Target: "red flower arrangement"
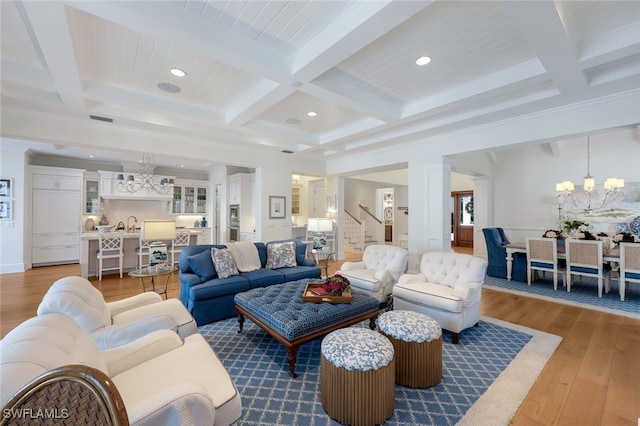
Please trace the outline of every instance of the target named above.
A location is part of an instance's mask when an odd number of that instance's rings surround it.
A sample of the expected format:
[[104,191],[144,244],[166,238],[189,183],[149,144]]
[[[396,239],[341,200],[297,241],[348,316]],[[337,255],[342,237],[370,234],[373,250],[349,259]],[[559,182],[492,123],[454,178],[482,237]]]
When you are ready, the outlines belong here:
[[345,291],[350,290],[350,283],[348,279],[341,275],[337,274],[329,278],[328,277],[323,285],[323,289],[328,292],[333,296],[340,296]]

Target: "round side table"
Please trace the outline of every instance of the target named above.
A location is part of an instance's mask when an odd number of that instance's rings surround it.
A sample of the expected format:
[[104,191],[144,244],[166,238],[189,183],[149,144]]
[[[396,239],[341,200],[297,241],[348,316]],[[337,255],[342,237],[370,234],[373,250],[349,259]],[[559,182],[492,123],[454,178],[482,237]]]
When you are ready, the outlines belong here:
[[[142,284],[143,292],[146,291],[145,278],[149,278],[152,290],[157,293],[164,296],[167,300],[167,288],[170,275],[178,269],[175,267],[167,267],[160,271],[159,271],[154,267],[146,267],[148,268],[136,269],[129,272],[128,275],[133,278],[140,278]],[[164,287],[158,285],[156,289],[156,277],[160,277],[165,276]]]

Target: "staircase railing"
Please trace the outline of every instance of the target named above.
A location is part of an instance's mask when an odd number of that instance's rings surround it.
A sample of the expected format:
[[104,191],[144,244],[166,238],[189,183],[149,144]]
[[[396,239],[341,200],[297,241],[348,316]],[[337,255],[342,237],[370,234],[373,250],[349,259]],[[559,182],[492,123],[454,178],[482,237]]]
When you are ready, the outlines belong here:
[[345,241],[349,242],[355,249],[364,249],[365,228],[360,220],[359,220],[348,211],[345,208],[344,213],[345,211],[344,233]]
[[383,245],[385,244],[384,226],[383,222],[379,219],[366,208],[359,204],[361,222],[364,224],[365,231],[365,235],[371,235],[371,243]]

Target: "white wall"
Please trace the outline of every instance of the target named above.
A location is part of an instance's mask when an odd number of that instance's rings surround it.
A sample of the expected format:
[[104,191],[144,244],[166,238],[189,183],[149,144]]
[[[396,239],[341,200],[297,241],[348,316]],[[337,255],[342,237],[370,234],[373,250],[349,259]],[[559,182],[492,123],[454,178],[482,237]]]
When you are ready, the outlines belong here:
[[[24,272],[30,261],[30,245],[25,246],[24,242],[25,238],[31,239],[29,232],[30,227],[26,225],[25,202],[25,183],[27,178],[25,149],[14,143],[9,139],[0,139],[0,144],[2,148],[2,154],[0,158],[0,178],[13,178],[12,198],[6,199],[12,201],[13,215],[13,220],[6,220],[0,221],[0,273]],[[6,201],[3,197],[2,201]]]
[[[555,183],[565,180],[571,180],[577,185],[582,185],[582,181],[587,171],[587,141],[585,137],[561,141],[554,147],[548,144],[529,146],[501,151],[497,152],[493,175],[494,195],[494,210],[493,225],[504,227],[510,234],[510,240],[522,240],[528,235],[534,236],[547,229],[556,228],[558,216]],[[634,130],[629,129],[591,136],[591,151],[590,174],[596,178],[596,183],[601,185],[607,177],[624,178],[627,183],[640,182],[640,142]],[[603,223],[595,225],[597,231],[613,231],[615,223]]]

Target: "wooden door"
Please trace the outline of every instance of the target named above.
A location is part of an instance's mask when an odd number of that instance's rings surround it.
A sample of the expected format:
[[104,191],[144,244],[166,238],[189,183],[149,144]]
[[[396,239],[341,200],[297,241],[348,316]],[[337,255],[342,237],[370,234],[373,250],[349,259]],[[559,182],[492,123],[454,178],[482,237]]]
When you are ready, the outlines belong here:
[[473,191],[459,191],[455,192],[452,192],[453,207],[452,218],[453,237],[452,246],[463,247],[473,247],[473,236],[474,232],[473,217]]

